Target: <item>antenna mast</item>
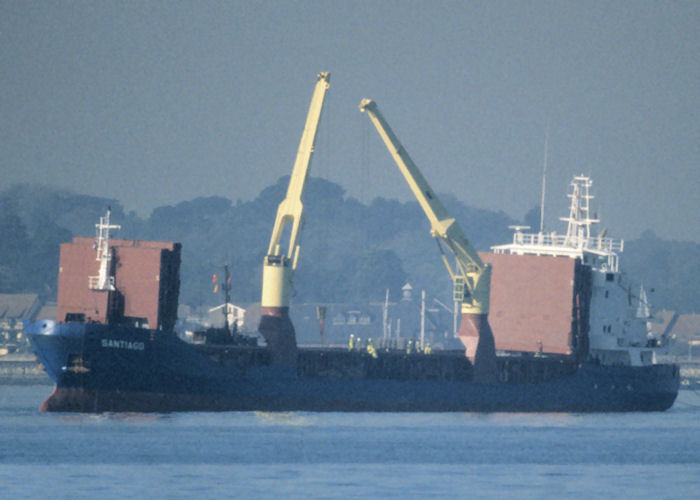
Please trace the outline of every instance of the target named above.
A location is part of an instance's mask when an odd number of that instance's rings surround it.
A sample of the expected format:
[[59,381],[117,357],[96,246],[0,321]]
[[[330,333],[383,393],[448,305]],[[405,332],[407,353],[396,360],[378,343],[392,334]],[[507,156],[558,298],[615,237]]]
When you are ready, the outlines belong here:
[[224,265],[225,276],[224,283],[222,283],[222,289],[224,292],[225,299],[225,303],[223,308],[224,322],[224,326],[226,331],[230,333],[230,326],[228,318],[229,314],[229,305],[230,301],[231,277],[228,265]]
[[540,220],[540,227],[539,232],[542,233],[544,232],[544,213],[545,203],[546,181],[547,162],[548,156],[548,142],[549,124],[547,124],[545,139],[544,155],[544,159],[542,179],[542,186]]
[[99,224],[96,224],[96,240],[94,246],[97,252],[96,261],[100,263],[99,267],[98,276],[89,276],[89,288],[93,290],[110,291],[115,291],[114,277],[110,275],[110,264],[112,257],[109,245],[110,229],[120,229],[121,226],[110,224],[111,207],[108,207],[107,212],[105,217],[101,217]]

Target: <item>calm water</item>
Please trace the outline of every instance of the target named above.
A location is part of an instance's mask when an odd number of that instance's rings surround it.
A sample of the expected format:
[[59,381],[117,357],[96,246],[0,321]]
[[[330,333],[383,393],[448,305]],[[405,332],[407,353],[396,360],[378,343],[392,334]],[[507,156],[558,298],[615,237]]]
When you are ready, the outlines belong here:
[[698,498],[700,494],[700,393],[682,391],[674,407],[665,413],[599,414],[461,414],[186,413],[162,415],[130,414],[40,414],[35,410],[51,389],[46,386],[0,386],[0,498],[189,497],[321,498],[350,497],[399,498],[469,496],[473,498],[611,498]]

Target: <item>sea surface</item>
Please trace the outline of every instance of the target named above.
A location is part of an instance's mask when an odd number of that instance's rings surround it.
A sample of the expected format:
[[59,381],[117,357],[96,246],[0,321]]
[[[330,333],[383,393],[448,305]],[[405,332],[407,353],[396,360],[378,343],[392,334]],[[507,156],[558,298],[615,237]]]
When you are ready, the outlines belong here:
[[364,413],[269,413],[247,412],[149,414],[40,414],[36,409],[52,389],[48,386],[0,386],[0,498],[427,498],[455,497],[468,498],[671,498],[688,499],[700,497],[700,393],[682,390],[674,406],[665,413],[588,414]]

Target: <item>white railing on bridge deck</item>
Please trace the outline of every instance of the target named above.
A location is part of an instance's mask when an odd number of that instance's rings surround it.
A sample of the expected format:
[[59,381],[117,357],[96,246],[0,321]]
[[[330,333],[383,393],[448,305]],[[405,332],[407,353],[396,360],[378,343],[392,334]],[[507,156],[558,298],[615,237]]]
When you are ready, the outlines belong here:
[[576,249],[582,249],[600,252],[614,252],[623,250],[624,241],[611,238],[595,237],[582,238],[550,233],[526,233],[516,232],[513,236],[513,245],[534,246],[561,247]]

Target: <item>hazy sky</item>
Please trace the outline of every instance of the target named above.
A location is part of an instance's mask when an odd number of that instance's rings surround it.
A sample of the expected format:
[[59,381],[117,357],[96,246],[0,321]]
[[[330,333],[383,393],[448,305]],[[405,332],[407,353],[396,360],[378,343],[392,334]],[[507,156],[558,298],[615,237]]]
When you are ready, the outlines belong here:
[[664,238],[700,241],[700,2],[418,1],[223,1],[219,2],[71,1],[37,2],[0,0],[0,190],[16,182],[37,181],[93,195],[117,198],[127,208],[147,216],[152,208],[212,194],[247,201],[291,170],[318,71],[331,71],[331,82],[311,173],[339,183],[365,203],[378,196],[408,200],[411,194],[367,117],[357,109],[362,98],[373,98],[436,192],[450,193],[472,206],[501,210],[518,219],[539,202],[546,129],[549,133],[546,219],[549,230],[558,216],[566,215],[568,182],[575,173],[591,174],[602,223],[614,237],[635,238],[648,227]]

